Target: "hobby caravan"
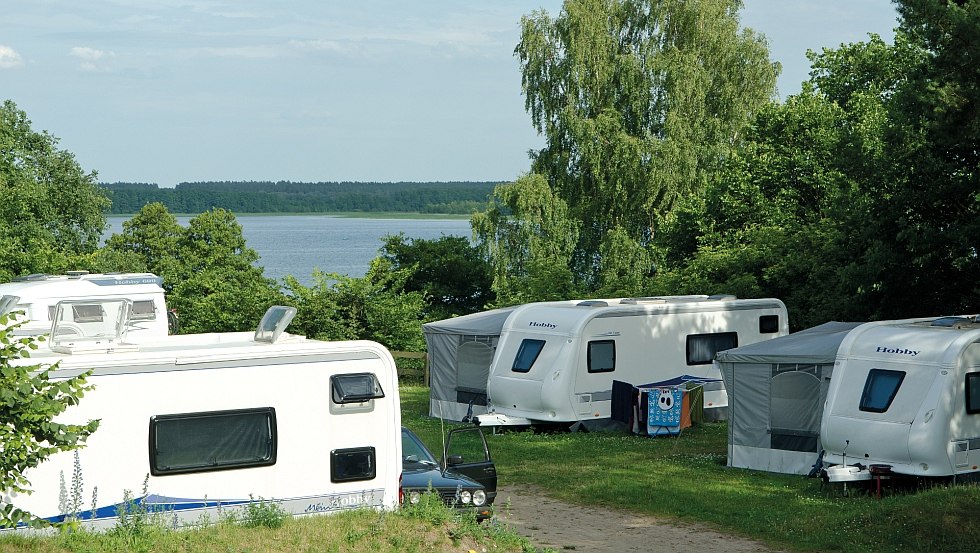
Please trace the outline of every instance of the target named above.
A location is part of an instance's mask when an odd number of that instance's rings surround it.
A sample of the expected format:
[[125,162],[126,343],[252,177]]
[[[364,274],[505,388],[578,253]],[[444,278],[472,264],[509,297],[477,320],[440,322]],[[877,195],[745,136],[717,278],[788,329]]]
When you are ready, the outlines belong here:
[[157,339],[168,334],[168,317],[171,316],[166,307],[162,278],[149,273],[90,274],[86,271],[72,271],[65,275],[35,274],[16,278],[11,282],[0,284],[0,314],[15,311],[21,311],[27,322],[15,331],[20,335],[34,335],[47,334],[52,331],[55,305],[62,300],[93,300],[74,304],[74,308],[63,312],[59,332],[66,334],[75,334],[79,332],[79,325],[95,321],[100,317],[98,301],[108,299],[130,299],[132,312],[128,318],[127,341],[134,343]]
[[[54,332],[45,347],[16,362],[25,365],[58,366],[50,372],[52,379],[66,378],[94,369],[87,382],[95,387],[57,420],[79,423],[98,418],[102,423],[77,453],[58,453],[25,474],[34,493],[13,495],[12,505],[57,523],[69,517],[95,529],[115,525],[126,490],[136,491],[136,501],[174,527],[218,520],[221,512],[257,500],[274,501],[289,515],[328,513],[357,508],[393,509],[397,504],[401,464],[400,411],[396,369],[390,353],[378,343],[366,341],[323,342],[283,332],[296,309],[278,306],[271,308],[256,331],[169,336],[138,345],[100,336],[68,336]],[[107,319],[130,313],[129,300],[112,300],[101,304]],[[56,311],[71,310],[71,302],[59,302]]]
[[839,465],[826,470],[832,481],[838,476],[847,479],[870,478],[869,468],[883,467],[893,473],[921,477],[976,477],[980,472],[980,316],[962,316],[867,323],[852,330],[840,345],[821,423],[820,435],[825,463]]
[[[776,299],[737,299],[732,296],[672,296],[652,298],[635,298],[535,303],[519,306],[504,323],[490,370],[487,386],[488,412],[476,418],[478,424],[488,426],[590,423],[611,417],[612,380],[638,384],[665,380],[682,375],[720,379],[720,373],[712,364],[715,352],[788,334],[788,316],[784,304]],[[727,405],[727,396],[719,381],[717,388],[704,393],[705,417],[721,418]]]

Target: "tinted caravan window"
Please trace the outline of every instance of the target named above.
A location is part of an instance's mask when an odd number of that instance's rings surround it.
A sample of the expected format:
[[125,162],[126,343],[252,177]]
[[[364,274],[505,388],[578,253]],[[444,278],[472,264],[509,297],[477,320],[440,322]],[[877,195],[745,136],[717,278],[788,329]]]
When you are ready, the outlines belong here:
[[686,347],[687,356],[686,357],[687,365],[694,365],[711,364],[717,352],[738,347],[737,332],[726,332],[724,333],[700,334],[687,336]]
[[588,345],[587,362],[588,372],[592,373],[603,372],[611,372],[615,370],[616,351],[615,350],[615,341],[611,340],[603,340],[601,341],[590,341]]
[[334,375],[330,377],[333,402],[338,404],[357,403],[385,397],[383,390],[375,374],[371,373],[355,373],[349,374]]
[[529,371],[540,354],[545,344],[545,340],[529,339],[524,339],[519,347],[512,367],[512,371],[525,373]]
[[966,408],[968,414],[976,414],[980,413],[980,371],[966,374],[966,382],[965,386],[966,392]]
[[759,330],[760,334],[779,333],[779,315],[765,315],[759,317]]
[[150,466],[152,475],[164,475],[273,465],[276,461],[277,432],[274,407],[195,413],[159,415],[150,418]]
[[130,315],[130,320],[155,320],[156,316],[155,307],[152,300],[141,300],[132,302],[132,307]]
[[361,447],[357,448],[338,449],[331,451],[331,482],[345,482],[375,479],[376,473],[376,456],[374,447]]
[[867,378],[862,395],[859,408],[863,411],[882,413],[888,410],[897,393],[906,373],[902,371],[872,369]]

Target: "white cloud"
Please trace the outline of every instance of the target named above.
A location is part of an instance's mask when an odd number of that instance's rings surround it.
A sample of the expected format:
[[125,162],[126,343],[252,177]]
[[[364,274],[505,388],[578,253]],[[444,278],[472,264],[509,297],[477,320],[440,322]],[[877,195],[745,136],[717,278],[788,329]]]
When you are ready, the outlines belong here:
[[19,53],[12,48],[4,45],[0,45],[0,69],[6,69],[20,67],[23,63],[22,59]]
[[70,55],[89,62],[97,61],[103,58],[115,56],[113,52],[109,52],[87,47],[73,47],[70,52]]
[[70,50],[69,55],[80,59],[79,68],[84,71],[109,71],[107,67],[101,66],[98,62],[106,60],[115,57],[115,53],[111,51],[105,51],[87,47],[76,46]]

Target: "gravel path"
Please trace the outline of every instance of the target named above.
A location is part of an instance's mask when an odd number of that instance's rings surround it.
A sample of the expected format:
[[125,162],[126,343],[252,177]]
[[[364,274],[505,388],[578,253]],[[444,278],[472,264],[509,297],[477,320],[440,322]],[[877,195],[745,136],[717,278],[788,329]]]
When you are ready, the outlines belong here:
[[581,507],[546,497],[539,489],[523,486],[506,486],[499,488],[495,504],[498,519],[520,534],[529,537],[538,548],[550,548],[556,551],[595,552],[661,552],[694,551],[701,553],[738,552],[768,553],[774,551],[760,542],[726,535],[694,524],[680,523],[645,515],[598,507]]

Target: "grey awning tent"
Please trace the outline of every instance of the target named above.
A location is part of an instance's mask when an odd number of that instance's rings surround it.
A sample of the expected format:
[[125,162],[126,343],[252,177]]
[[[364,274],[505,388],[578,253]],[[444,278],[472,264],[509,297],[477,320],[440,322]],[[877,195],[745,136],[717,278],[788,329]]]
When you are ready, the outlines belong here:
[[819,326],[778,338],[720,352],[715,361],[722,374],[728,395],[729,415],[728,466],[793,474],[807,474],[817,460],[820,451],[819,438],[820,420],[838,349],[845,336],[860,323],[829,322]]
[[486,413],[486,390],[490,366],[503,324],[516,307],[508,307],[422,324],[429,357],[430,393],[430,416],[451,420],[461,421],[467,414],[471,416]]

